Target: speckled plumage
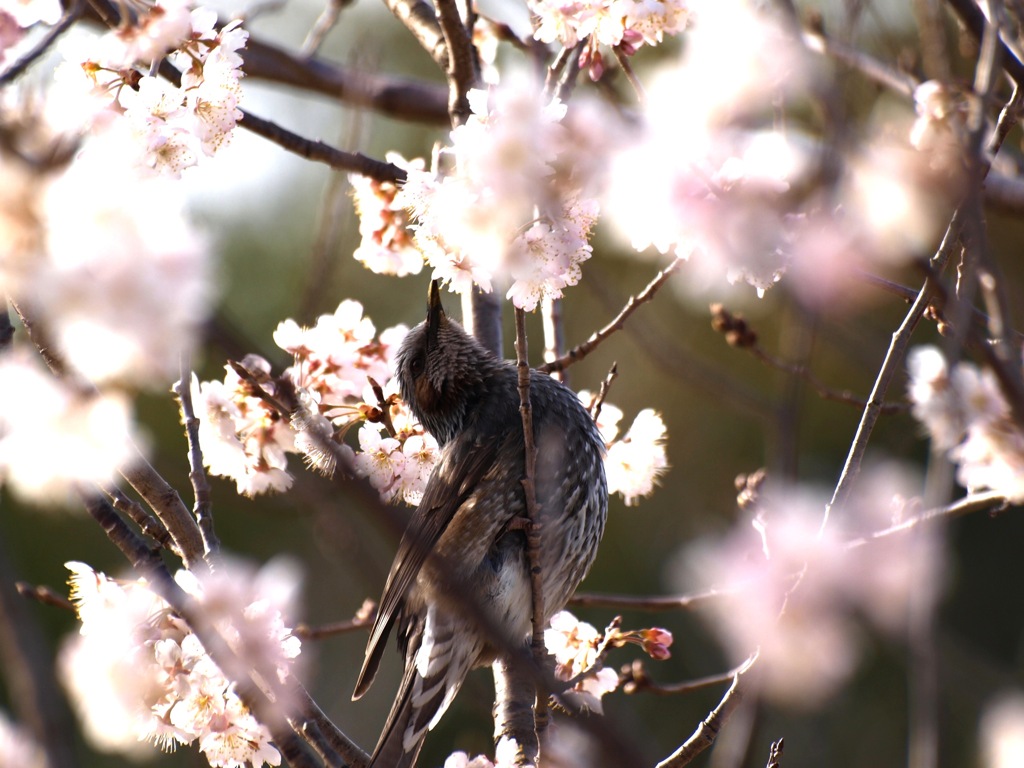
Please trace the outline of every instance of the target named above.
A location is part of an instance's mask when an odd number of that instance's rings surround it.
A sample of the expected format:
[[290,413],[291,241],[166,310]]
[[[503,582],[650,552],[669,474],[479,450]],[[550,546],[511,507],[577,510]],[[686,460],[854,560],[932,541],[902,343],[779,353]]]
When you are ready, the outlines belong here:
[[[405,674],[370,765],[380,768],[405,768],[414,765],[424,737],[447,708],[471,668],[492,663],[496,654],[472,614],[444,585],[458,583],[468,590],[512,643],[527,642],[531,631],[531,597],[524,532],[508,529],[511,522],[526,515],[523,483],[525,454],[515,365],[497,359],[443,313],[436,284],[432,284],[427,319],[408,334],[396,358],[402,397],[442,447],[441,456],[403,538],[384,589],[353,698],[361,696],[373,681],[390,631],[397,623],[399,648],[405,657]],[[573,392],[547,375],[531,370],[531,398],[537,458],[535,479],[541,518],[541,564],[546,620],[563,606],[592,565],[606,520],[607,488],[603,465],[603,444],[594,423]],[[445,568],[445,579],[438,579],[436,568]]]

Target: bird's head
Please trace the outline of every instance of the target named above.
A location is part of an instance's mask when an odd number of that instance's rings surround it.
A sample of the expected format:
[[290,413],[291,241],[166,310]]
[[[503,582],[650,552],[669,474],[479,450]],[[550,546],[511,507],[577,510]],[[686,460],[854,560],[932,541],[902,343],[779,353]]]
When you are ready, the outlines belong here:
[[436,280],[430,283],[426,319],[408,333],[397,354],[396,363],[401,395],[421,423],[442,444],[448,442],[461,430],[468,412],[479,399],[486,379],[498,364],[497,360],[456,322],[448,318],[441,303],[439,286]]

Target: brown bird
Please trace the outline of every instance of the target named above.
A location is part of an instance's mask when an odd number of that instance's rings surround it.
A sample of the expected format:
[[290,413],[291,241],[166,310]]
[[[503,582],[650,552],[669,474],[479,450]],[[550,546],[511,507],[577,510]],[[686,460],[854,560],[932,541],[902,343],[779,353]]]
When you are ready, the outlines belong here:
[[[403,399],[441,447],[440,458],[427,483],[423,499],[410,520],[386,582],[353,698],[361,698],[374,680],[390,630],[397,624],[399,649],[406,661],[402,681],[370,764],[379,768],[407,768],[414,765],[425,737],[450,704],[471,668],[491,664],[500,651],[481,627],[481,611],[512,645],[525,645],[531,633],[532,603],[525,535],[519,522],[527,514],[523,485],[525,453],[515,364],[497,359],[444,313],[436,280],[430,286],[426,320],[408,333],[397,356],[397,374]],[[604,444],[590,415],[570,389],[546,374],[530,370],[530,392],[536,453],[535,485],[541,526],[541,561],[545,622],[563,607],[593,563],[607,513],[607,487],[603,463]],[[474,607],[453,593],[473,596]]]

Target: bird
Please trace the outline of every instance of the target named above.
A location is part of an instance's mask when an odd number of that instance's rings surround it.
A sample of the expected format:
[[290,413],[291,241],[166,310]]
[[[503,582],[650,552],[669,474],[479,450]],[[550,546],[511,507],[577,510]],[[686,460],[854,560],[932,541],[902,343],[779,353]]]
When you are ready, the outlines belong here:
[[[439,458],[401,540],[380,600],[352,699],[359,699],[372,685],[391,631],[397,629],[397,645],[404,658],[405,673],[369,765],[375,768],[412,768],[425,738],[449,706],[471,668],[492,664],[507,647],[525,648],[532,631],[532,592],[523,520],[528,515],[524,490],[525,448],[516,363],[499,359],[444,312],[436,279],[429,286],[426,319],[406,334],[395,359],[400,395],[420,423],[439,443]],[[529,387],[536,454],[535,483],[540,535],[540,564],[545,623],[562,609],[593,564],[606,522],[608,494],[603,462],[605,446],[592,417],[572,390],[547,374],[531,369]],[[496,630],[504,642],[493,642]]]

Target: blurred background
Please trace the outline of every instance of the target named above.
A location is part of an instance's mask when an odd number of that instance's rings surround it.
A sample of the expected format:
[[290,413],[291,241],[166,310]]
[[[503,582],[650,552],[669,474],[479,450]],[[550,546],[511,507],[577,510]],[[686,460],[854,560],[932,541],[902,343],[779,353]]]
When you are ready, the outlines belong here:
[[[861,412],[847,403],[823,401],[807,384],[727,345],[710,324],[709,303],[716,300],[747,317],[766,349],[786,360],[808,364],[822,382],[865,398],[907,304],[891,294],[866,289],[857,307],[840,312],[808,310],[787,294],[784,283],[759,299],[748,289],[705,294],[688,289],[685,265],[653,303],[643,307],[618,334],[568,373],[571,386],[596,390],[614,361],[620,371],[607,399],[624,410],[627,425],[641,408],[657,409],[667,422],[669,468],[653,496],[630,508],[614,498],[600,555],[582,590],[640,595],[696,594],[713,586],[687,563],[698,547],[747,522],[736,506],[735,477],[765,467],[773,477],[829,488],[835,485]],[[222,378],[225,360],[257,351],[282,370],[289,362],[270,335],[285,317],[309,324],[348,297],[360,301],[378,329],[421,320],[428,274],[400,279],[372,274],[350,257],[359,239],[345,178],[240,130],[218,160],[185,173],[193,216],[217,245],[221,302],[196,367],[201,379]],[[979,728],[984,712],[1004,694],[1024,695],[1024,517],[1013,510],[943,521],[943,591],[932,634],[941,766],[984,766]],[[378,598],[396,545],[386,526],[324,479],[300,471],[292,493],[252,500],[239,498],[231,482],[212,478],[216,527],[226,550],[261,562],[285,554],[300,562],[305,573],[304,614],[293,620],[315,625],[350,618],[366,598]],[[858,628],[862,655],[849,683],[824,701],[780,707],[750,697],[699,766],[764,765],[770,741],[785,737],[785,766],[893,766],[907,764],[912,650],[907,641],[878,633],[865,623]],[[53,511],[21,506],[5,493],[0,498],[0,543],[9,578],[64,590],[67,560],[82,560],[111,575],[125,572],[123,558],[81,510]],[[307,136],[376,157],[396,148],[407,157],[428,155],[445,130],[404,123],[312,95],[250,79],[245,82],[245,108]],[[320,706],[359,744],[372,749],[398,683],[399,655],[390,652],[372,692],[356,704],[349,700],[366,642],[363,632],[304,643],[308,686]],[[667,263],[632,253],[599,226],[580,286],[568,290],[564,304],[568,344],[575,345],[608,320]],[[321,54],[357,69],[443,81],[435,66],[381,4],[362,0],[344,9]],[[719,701],[726,684],[676,696],[613,693],[604,698],[606,726],[630,739],[652,763],[673,751]],[[732,666],[696,606],[695,610],[651,613],[594,608],[573,610],[600,629],[619,613],[626,628],[664,626],[675,636],[671,660],[645,663],[654,680],[667,684],[724,672]],[[836,2],[799,4],[860,47],[913,70],[919,63],[913,2]],[[429,738],[420,764],[438,767],[453,749],[490,753],[492,686],[488,670],[473,673],[452,708]],[[169,394],[143,396],[138,414],[150,438],[151,461],[190,504],[185,447],[175,401]],[[314,0],[292,0],[263,10],[248,27],[253,35],[295,51],[322,9]],[[870,460],[893,458],[923,468],[929,449],[919,424],[906,412],[882,417],[869,448]],[[897,102],[854,73],[835,70],[852,131],[898,109],[912,120],[912,104]],[[1024,307],[1020,253],[1024,225],[1017,217],[989,213],[991,245],[1006,270],[1014,310]],[[52,654],[76,627],[73,615],[56,608],[26,603]],[[75,745],[84,768],[113,768],[129,764],[123,757],[97,753],[78,736]],[[173,755],[152,754],[153,766],[203,766],[205,760],[189,747]],[[526,14],[496,0],[483,8],[525,34]],[[16,696],[0,669],[0,708],[17,712]],[[917,289],[921,277],[911,268],[887,272],[886,278]],[[639,77],[673,46],[636,57]],[[630,648],[612,651],[610,665],[628,664],[640,651]],[[1003,151],[1016,161],[1021,157],[1020,132],[1015,130]],[[967,49],[953,68],[969,79],[973,54]],[[512,314],[505,310],[505,355],[512,356]],[[933,324],[923,322],[914,339],[921,343],[936,339]],[[531,352],[538,363],[540,327],[531,317]],[[890,396],[902,399],[906,386],[901,377]]]

